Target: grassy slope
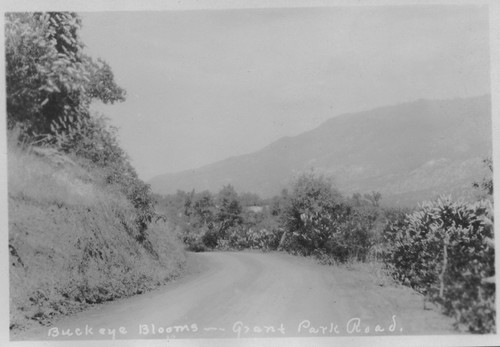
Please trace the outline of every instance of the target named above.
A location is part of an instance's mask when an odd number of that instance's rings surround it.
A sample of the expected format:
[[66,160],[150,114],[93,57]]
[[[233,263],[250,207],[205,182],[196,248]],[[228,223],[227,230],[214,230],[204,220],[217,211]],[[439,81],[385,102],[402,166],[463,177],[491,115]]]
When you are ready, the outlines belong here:
[[127,200],[115,190],[99,182],[96,176],[79,165],[67,162],[57,166],[53,160],[23,151],[10,145],[8,155],[10,283],[10,307],[11,331],[15,336],[33,324],[48,324],[57,316],[80,310],[91,304],[146,291],[164,283],[179,274],[185,262],[185,256],[182,245],[167,225],[161,223],[153,224],[147,232],[149,243],[143,244],[136,241],[137,231],[133,223],[134,212]]

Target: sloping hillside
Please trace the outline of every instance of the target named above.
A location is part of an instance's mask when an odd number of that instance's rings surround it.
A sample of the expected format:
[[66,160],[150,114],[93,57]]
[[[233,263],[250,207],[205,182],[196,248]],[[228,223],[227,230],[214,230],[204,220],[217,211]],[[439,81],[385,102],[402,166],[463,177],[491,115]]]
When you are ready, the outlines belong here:
[[36,151],[44,156],[32,154],[13,145],[8,150],[8,200],[10,270],[10,330],[14,336],[33,325],[47,324],[59,316],[81,310],[89,305],[147,291],[179,275],[185,261],[185,255],[181,243],[165,224],[153,223],[147,228],[147,241],[139,241],[139,232],[134,223],[135,212],[129,201],[120,193],[99,180],[97,173],[92,173],[68,158],[53,151]]
[[192,189],[217,191],[224,185],[230,183],[239,191],[250,191],[268,197],[278,193],[285,187],[295,172],[313,168],[333,176],[339,189],[345,193],[375,191],[381,192],[386,202],[409,204],[443,193],[471,194],[470,184],[487,174],[481,162],[487,156],[491,154],[492,143],[491,132],[491,108],[489,95],[465,99],[439,100],[424,100],[376,109],[360,113],[340,115],[325,122],[317,128],[294,137],[285,137],[255,153],[231,158],[197,169],[157,176],[150,181],[154,192],[167,194],[174,193],[177,189],[188,190]]
[[149,290],[178,275],[185,261],[182,243],[165,222],[159,223],[150,187],[139,178],[126,153],[119,145],[116,128],[110,126],[105,116],[92,110],[91,105],[95,102],[111,104],[125,100],[126,91],[116,84],[111,67],[103,59],[93,59],[85,50],[80,34],[82,23],[80,15],[74,12],[12,12],[5,15],[6,120],[8,144],[8,219],[10,326],[11,336],[39,323],[47,326],[59,316],[83,309],[89,305]]

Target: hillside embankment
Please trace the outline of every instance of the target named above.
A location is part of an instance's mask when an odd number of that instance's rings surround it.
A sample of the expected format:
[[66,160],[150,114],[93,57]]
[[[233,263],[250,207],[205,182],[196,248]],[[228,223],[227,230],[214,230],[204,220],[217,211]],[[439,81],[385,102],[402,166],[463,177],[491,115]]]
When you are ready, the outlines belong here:
[[165,222],[151,223],[145,233],[145,239],[135,226],[133,205],[119,191],[100,179],[98,174],[54,151],[37,149],[25,150],[15,145],[8,144],[8,193],[10,293],[10,329],[13,336],[35,325],[48,325],[59,316],[79,311],[94,304],[148,291],[180,275],[185,263],[185,255],[182,244]]

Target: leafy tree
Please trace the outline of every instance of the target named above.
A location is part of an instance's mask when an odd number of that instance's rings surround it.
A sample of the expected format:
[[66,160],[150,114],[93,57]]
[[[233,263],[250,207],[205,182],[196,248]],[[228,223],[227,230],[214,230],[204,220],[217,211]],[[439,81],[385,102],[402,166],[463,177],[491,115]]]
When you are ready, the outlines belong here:
[[214,198],[210,192],[206,190],[196,195],[194,198],[192,205],[193,210],[199,221],[198,222],[199,225],[208,225],[211,229],[211,226],[214,220],[215,210],[215,203]]
[[229,228],[233,227],[242,223],[242,216],[241,218],[242,209],[239,198],[237,193],[232,185],[225,185],[218,194],[216,200],[217,214],[216,212],[215,221],[219,224],[218,231],[219,237],[223,238],[226,232]]
[[333,188],[331,180],[323,176],[317,176],[312,172],[301,174],[297,179],[293,186],[293,190],[289,197],[280,217],[281,225],[285,231],[280,243],[280,247],[299,254],[309,255],[316,251],[324,250],[329,239],[340,231],[340,224],[344,223],[346,217],[349,213],[349,208],[344,202],[340,193]]
[[215,198],[209,191],[197,192],[194,189],[190,192],[179,191],[174,195],[170,195],[162,198],[161,203],[166,205],[164,208],[167,212],[169,220],[174,223],[182,235],[183,240],[189,250],[194,251],[203,251],[207,248],[213,248],[217,246],[218,237],[215,231],[215,217],[217,210],[215,206]]
[[213,228],[214,216],[216,212],[215,207],[215,203],[214,198],[209,191],[204,191],[197,194],[194,189],[191,193],[185,195],[184,202],[183,206],[184,210],[183,214],[185,215],[189,224],[195,228],[200,229],[204,227]]
[[83,53],[83,44],[79,36],[81,21],[77,13],[63,12],[50,12],[46,13],[6,13],[5,36],[7,96],[7,115],[9,128],[19,125],[24,129],[23,136],[33,139],[36,135],[51,133],[51,124],[63,116],[72,116],[72,120],[89,117],[89,107],[92,100],[98,99],[105,103],[111,103],[124,100],[125,91],[116,85],[109,65],[101,60],[95,61]]

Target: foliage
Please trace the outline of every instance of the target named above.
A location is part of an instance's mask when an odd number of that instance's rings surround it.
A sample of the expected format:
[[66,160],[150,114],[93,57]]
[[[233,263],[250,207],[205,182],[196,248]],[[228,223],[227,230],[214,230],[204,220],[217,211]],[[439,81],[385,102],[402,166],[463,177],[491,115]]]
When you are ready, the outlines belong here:
[[292,190],[280,215],[281,227],[286,231],[280,243],[280,247],[290,252],[305,255],[311,255],[318,251],[322,251],[340,259],[345,259],[347,251],[341,237],[344,230],[344,224],[351,212],[351,208],[347,205],[339,192],[333,188],[331,180],[323,176],[317,176],[314,172],[302,173],[296,180]]
[[189,194],[177,193],[183,195],[184,195],[183,212],[185,219],[185,225],[183,229],[185,237],[185,241],[188,246],[188,248],[197,251],[201,251],[207,248],[214,248],[217,244],[217,239],[214,228],[215,216],[216,211],[214,198],[210,192],[206,191],[198,193],[193,191]]
[[352,259],[365,260],[377,233],[376,229],[380,227],[380,209],[377,204],[381,194],[371,193],[376,197],[376,203],[371,202],[368,198],[363,199],[361,204],[354,206],[332,187],[331,180],[322,176],[317,176],[312,172],[298,176],[291,194],[285,189],[280,196],[269,200],[269,205],[256,206],[255,202],[266,203],[255,194],[243,194],[244,204],[242,198],[231,185],[223,187],[217,195],[213,196],[207,191],[199,193],[194,192],[188,193],[180,191],[175,195],[162,198],[160,203],[168,213],[168,218],[173,221],[180,229],[188,249],[198,251],[215,248],[224,249],[242,249],[246,248],[266,250],[282,249],[292,253],[330,257],[342,262]]
[[79,157],[87,160],[100,167],[104,167],[111,163],[120,163],[123,165],[128,159],[125,153],[120,147],[117,140],[117,128],[107,125],[107,118],[98,114],[94,116],[86,118],[76,118],[72,116],[63,116],[51,122],[50,126],[51,132],[42,138],[40,142],[47,146],[52,146],[65,153],[71,153]]
[[124,100],[125,92],[115,84],[109,65],[100,60],[95,61],[83,53],[83,44],[78,34],[82,22],[76,13],[65,12],[50,12],[46,13],[6,13],[5,36],[7,96],[7,112],[9,128],[20,125],[25,129],[23,135],[32,138],[39,134],[51,133],[50,124],[60,116],[73,116],[74,120],[88,117],[89,104],[96,98],[107,104]]
[[473,332],[485,333],[494,331],[495,323],[495,310],[494,301],[495,289],[494,284],[484,282],[484,278],[490,278],[494,273],[494,249],[488,241],[493,239],[492,212],[491,203],[486,201],[469,204],[462,202],[454,202],[449,198],[441,197],[437,201],[423,203],[419,210],[407,215],[403,223],[399,220],[389,226],[388,234],[394,238],[387,240],[392,246],[387,250],[385,260],[392,270],[394,277],[422,292],[432,301],[440,304],[445,313],[456,318],[458,327]]
[[279,228],[276,217],[271,215],[269,210],[263,206],[259,206],[258,212],[251,209],[256,202],[264,203],[256,194],[243,194],[243,200],[246,206],[242,202],[242,198],[230,184],[222,188],[218,194],[212,194],[208,191],[187,193],[179,190],[175,195],[157,197],[159,206],[165,213],[170,221],[175,224],[183,236],[183,240],[188,250],[197,251],[204,251],[210,249],[242,249],[249,248],[267,250],[276,249],[282,232]]
[[[495,303],[493,228],[493,215],[491,202],[487,200],[475,203],[455,202],[448,198],[441,198],[437,201],[424,203],[417,209],[383,209],[380,205],[381,194],[377,192],[362,195],[357,193],[347,200],[333,187],[330,179],[309,172],[299,175],[290,190],[284,190],[281,195],[267,200],[268,205],[255,209],[252,201],[243,209],[240,197],[231,186],[225,187],[215,196],[192,193],[184,205],[176,202],[177,206],[185,206],[186,225],[198,228],[200,236],[190,239],[192,249],[250,249],[273,250],[280,249],[294,254],[314,256],[324,263],[332,264],[353,261],[366,262],[383,260],[387,270],[399,281],[425,294],[429,300],[438,304],[444,313],[454,317],[459,329],[479,333],[493,332],[495,328]],[[186,193],[178,193],[178,197],[189,197]]]
[[199,193],[192,192],[186,196],[184,203],[184,209],[185,225],[184,229],[185,241],[190,249],[199,251],[207,248],[211,249],[216,248],[229,248],[227,247],[244,248],[245,244],[239,241],[238,235],[244,233],[241,228],[242,219],[241,215],[242,209],[237,193],[231,185],[223,187],[219,193],[214,197],[210,192],[206,191]]
[[350,214],[337,235],[332,239],[331,244],[336,250],[333,254],[339,254],[336,258],[340,261],[366,261],[373,245],[378,241],[381,225],[383,223],[381,210],[374,206],[363,206],[352,207]]
[[139,179],[126,154],[119,146],[116,129],[107,125],[107,120],[103,115],[90,115],[90,105],[93,100],[99,100],[106,104],[125,100],[125,91],[116,84],[110,66],[100,59],[95,60],[83,53],[84,46],[79,36],[81,21],[77,14],[66,12],[50,12],[46,13],[6,13],[6,51],[7,107],[8,125],[10,129],[21,128],[20,138],[25,142],[55,148],[59,151],[74,156],[76,160],[101,173],[103,184],[116,186],[132,203],[136,211],[136,225],[141,233],[140,239],[144,241],[146,227],[157,217],[149,186]]
[[71,116],[63,116],[51,123],[51,133],[43,137],[40,143],[46,146],[54,147],[60,151],[75,156],[79,162],[85,163],[90,168],[100,173],[103,183],[107,185],[113,185],[131,201],[136,210],[136,225],[142,233],[140,239],[144,240],[144,233],[148,225],[158,216],[155,212],[150,186],[139,179],[137,173],[130,163],[127,155],[119,145],[117,137],[117,128],[107,125],[107,119],[102,115],[97,115],[86,118],[79,118],[75,119]]
[[[276,250],[279,244],[281,233],[282,235],[282,230],[280,230],[278,226],[272,226],[267,227],[263,225],[256,226],[258,227],[248,229],[248,247],[252,249],[258,249],[266,251]],[[271,222],[267,224],[273,224]]]
[[[479,189],[483,191],[490,196],[493,196],[493,191],[494,187],[493,182],[493,177],[491,176],[487,178],[484,178],[482,182],[474,182],[473,185],[474,188]],[[488,168],[491,173],[493,173],[493,163],[492,158],[487,158],[483,160],[483,164]]]
[[220,235],[220,237],[224,237],[227,230],[233,227],[240,225],[242,222],[241,214],[242,210],[238,195],[233,186],[229,185],[224,186],[218,194],[216,200],[217,212],[215,216],[215,220],[218,224],[218,232]]
[[417,210],[403,209],[384,209],[380,207],[381,193],[355,194],[348,200],[332,187],[331,179],[310,172],[299,175],[290,190],[268,201],[269,205],[258,209],[241,207],[240,198],[232,186],[225,187],[214,197],[209,192],[188,194],[179,192],[172,200],[178,208],[183,207],[187,235],[197,235],[188,239],[192,250],[219,249],[250,249],[272,250],[281,249],[294,254],[314,256],[324,263],[334,264],[339,262],[358,261],[362,262],[383,260],[387,270],[398,280],[425,294],[429,300],[440,305],[444,313],[454,317],[459,329],[479,333],[492,332],[495,328],[495,305],[494,262],[492,208],[488,200],[475,203],[454,202],[449,198],[441,198],[437,201],[423,203]]
[[270,212],[272,216],[276,217],[280,216],[283,212],[287,203],[288,197],[288,189],[283,189],[280,196],[274,196],[270,201]]

